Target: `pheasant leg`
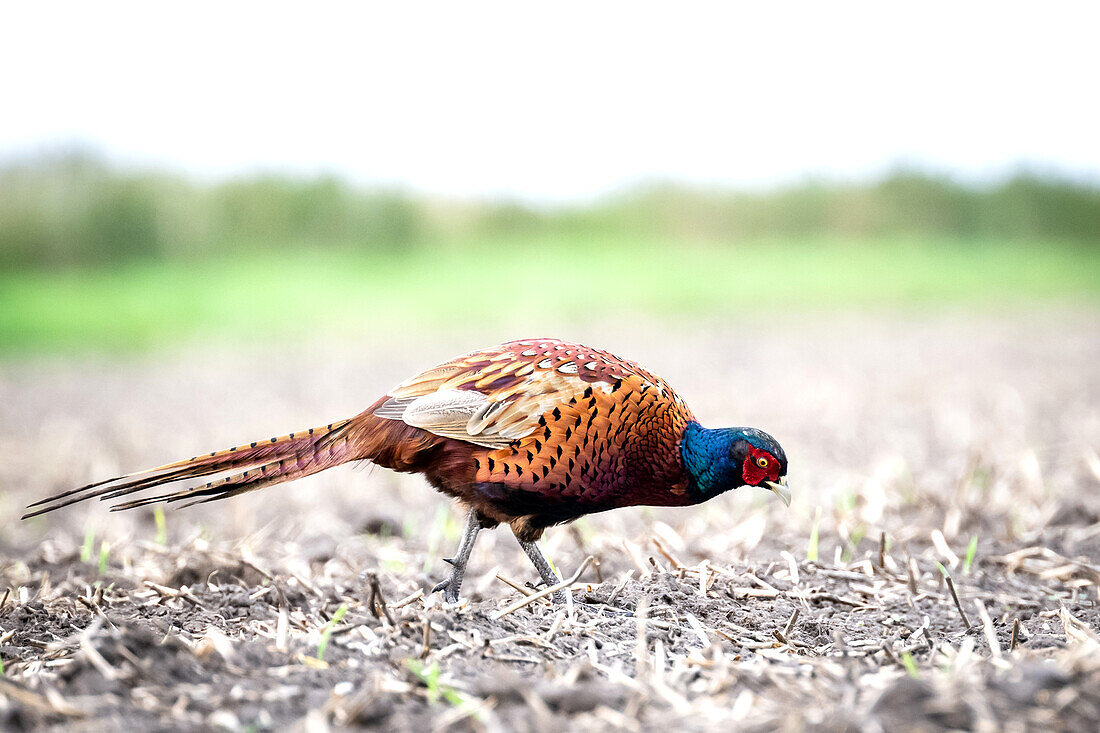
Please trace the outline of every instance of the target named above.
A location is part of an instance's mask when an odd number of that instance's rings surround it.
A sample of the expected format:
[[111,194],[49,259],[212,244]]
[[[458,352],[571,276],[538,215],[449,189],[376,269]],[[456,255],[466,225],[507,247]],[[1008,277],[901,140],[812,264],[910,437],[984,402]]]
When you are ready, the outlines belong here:
[[[520,545],[538,572],[544,584],[548,587],[561,583],[561,578],[556,574],[540,550],[535,542],[527,542],[517,539]],[[566,603],[565,590],[559,590],[553,594],[554,602],[559,603]]]
[[439,583],[433,588],[433,592],[442,592],[445,602],[454,603],[458,601],[460,588],[463,581],[468,560],[471,554],[478,533],[483,527],[476,510],[471,510],[468,515],[458,549],[455,558],[444,558],[444,561],[452,565],[452,572],[449,578]]

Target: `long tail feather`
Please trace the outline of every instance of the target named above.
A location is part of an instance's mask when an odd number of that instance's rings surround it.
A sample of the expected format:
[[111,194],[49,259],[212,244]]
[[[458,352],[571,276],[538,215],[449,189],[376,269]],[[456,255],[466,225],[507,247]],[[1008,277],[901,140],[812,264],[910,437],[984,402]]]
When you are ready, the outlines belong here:
[[132,508],[165,500],[176,501],[188,495],[212,497],[201,501],[223,498],[313,473],[356,458],[349,449],[348,427],[353,420],[344,420],[324,426],[235,447],[94,483],[60,493],[29,505],[23,519],[46,513],[92,498],[107,500],[187,479],[201,477],[235,469],[248,469],[241,473],[195,488],[123,503],[111,509]]
[[320,454],[308,456],[296,455],[195,487],[129,501],[111,507],[111,511],[119,511],[158,503],[163,501],[171,503],[187,499],[192,499],[182,507],[223,499],[303,477],[342,463],[346,460],[344,449],[330,448]]

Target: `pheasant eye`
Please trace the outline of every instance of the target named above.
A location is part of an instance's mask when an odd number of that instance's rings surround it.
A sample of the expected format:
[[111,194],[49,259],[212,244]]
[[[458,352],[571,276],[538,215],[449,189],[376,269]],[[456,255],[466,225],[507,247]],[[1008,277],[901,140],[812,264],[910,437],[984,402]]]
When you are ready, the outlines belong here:
[[768,459],[763,457],[758,457],[756,461],[757,466],[761,468],[766,468],[768,465]]

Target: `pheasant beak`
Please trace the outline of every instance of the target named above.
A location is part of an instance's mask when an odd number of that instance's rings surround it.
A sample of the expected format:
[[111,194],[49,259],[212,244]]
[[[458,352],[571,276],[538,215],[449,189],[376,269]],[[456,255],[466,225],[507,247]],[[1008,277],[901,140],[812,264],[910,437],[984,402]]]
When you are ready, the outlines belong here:
[[775,493],[783,502],[789,508],[792,498],[791,492],[787,484],[786,477],[779,477],[779,482],[766,481],[765,484],[767,488]]

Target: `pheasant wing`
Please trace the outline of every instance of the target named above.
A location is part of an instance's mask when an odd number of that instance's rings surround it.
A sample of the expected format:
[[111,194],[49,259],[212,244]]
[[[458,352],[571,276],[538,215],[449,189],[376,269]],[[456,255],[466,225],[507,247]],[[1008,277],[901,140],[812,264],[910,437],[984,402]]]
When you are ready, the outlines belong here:
[[432,433],[490,448],[501,448],[529,435],[541,426],[539,418],[588,389],[610,392],[613,386],[628,375],[639,374],[661,391],[668,389],[662,381],[632,364],[600,350],[552,339],[512,342],[469,353],[412,377],[391,390],[388,400],[375,411],[376,416],[399,420]]

